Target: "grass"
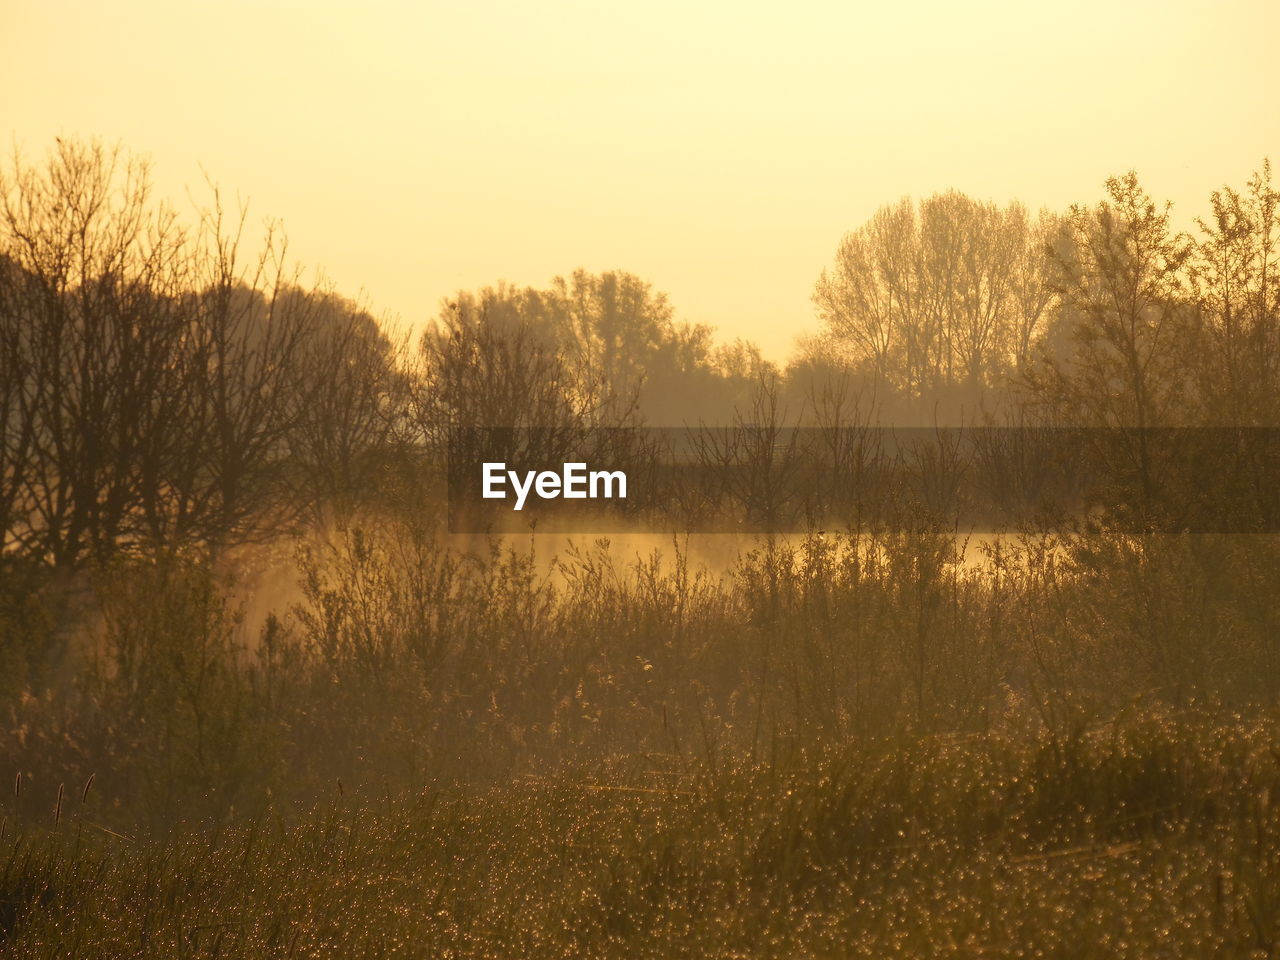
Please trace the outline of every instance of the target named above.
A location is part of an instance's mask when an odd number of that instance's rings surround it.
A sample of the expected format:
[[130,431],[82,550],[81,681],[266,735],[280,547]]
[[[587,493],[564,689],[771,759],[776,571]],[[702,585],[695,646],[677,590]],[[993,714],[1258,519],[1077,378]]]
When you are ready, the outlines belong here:
[[1280,769],[1275,748],[1280,722],[1196,715],[1136,718],[1068,741],[930,737],[907,742],[870,742],[766,767],[690,764],[666,758],[477,790],[432,787],[415,796],[339,797],[308,811],[278,808],[250,823],[198,829],[180,826],[161,836],[128,839],[91,828],[83,811],[72,812],[54,829],[28,826],[0,846],[0,956],[263,957],[614,957],[1034,956],[1039,957],[1274,956],[1280,927]]
[[[21,788],[0,803],[0,957],[1171,957],[1280,957],[1280,731],[1275,648],[1280,569],[1269,537],[1004,543],[976,564],[944,533],[827,536],[752,545],[721,575],[697,571],[684,554],[620,561],[605,543],[571,550],[554,563],[509,549],[453,554],[409,524],[361,529],[299,554],[299,598],[251,630],[227,580],[198,558],[156,557],[98,571],[76,631],[58,617],[59,592],[23,586],[0,598],[0,622],[24,671],[0,702],[0,771]],[[40,631],[56,624],[61,647]]]

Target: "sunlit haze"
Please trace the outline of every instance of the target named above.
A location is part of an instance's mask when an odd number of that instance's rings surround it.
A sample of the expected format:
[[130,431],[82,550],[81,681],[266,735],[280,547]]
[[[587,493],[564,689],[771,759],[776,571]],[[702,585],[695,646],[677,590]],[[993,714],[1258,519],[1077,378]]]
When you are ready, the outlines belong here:
[[0,42],[0,132],[35,161],[59,135],[98,138],[150,156],[160,193],[186,203],[184,188],[208,177],[251,202],[252,216],[282,220],[295,257],[380,311],[419,325],[453,292],[503,281],[536,286],[576,268],[630,270],[669,295],[680,318],[714,325],[720,338],[748,337],[781,361],[798,335],[816,328],[810,291],[841,235],[888,201],[954,187],[979,198],[1055,207],[1098,200],[1107,176],[1135,168],[1153,195],[1174,201],[1180,220],[1202,212],[1211,189],[1242,182],[1267,154],[1280,157],[1280,59],[1274,55],[1280,8],[1273,0],[1092,0],[1071,4],[1000,2],[602,4],[554,0],[544,3],[133,2],[102,4],[3,1]]

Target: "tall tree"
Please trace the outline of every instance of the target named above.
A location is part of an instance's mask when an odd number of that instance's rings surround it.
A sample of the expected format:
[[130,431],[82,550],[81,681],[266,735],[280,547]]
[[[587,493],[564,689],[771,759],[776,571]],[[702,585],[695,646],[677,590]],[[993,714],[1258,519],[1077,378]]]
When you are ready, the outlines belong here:
[[0,220],[4,252],[12,265],[4,277],[6,312],[21,329],[16,345],[23,357],[14,419],[8,425],[30,449],[20,495],[24,504],[11,535],[26,548],[63,566],[86,556],[103,557],[129,533],[141,447],[174,443],[181,424],[174,415],[180,372],[169,360],[182,349],[188,322],[178,304],[190,268],[185,233],[170,210],[150,204],[147,165],[105,148],[59,140],[43,171],[16,161],[0,185]]
[[201,541],[217,545],[278,532],[299,507],[287,483],[303,413],[316,411],[314,386],[306,403],[306,362],[315,366],[321,299],[300,290],[284,263],[284,243],[271,233],[256,259],[239,254],[245,216],[226,218],[218,201],[194,231],[183,226],[171,209],[153,202],[146,163],[100,145],[59,140],[42,168],[16,159],[0,179],[0,519],[5,522],[2,547],[64,567],[105,559],[117,551]]
[[1211,196],[1212,216],[1198,221],[1200,230],[1190,262],[1190,275],[1196,304],[1203,321],[1204,349],[1201,355],[1201,391],[1208,408],[1204,413],[1210,422],[1237,425],[1275,425],[1280,422],[1280,193],[1272,186],[1269,160],[1250,179],[1244,192],[1225,187]]
[[1033,223],[1018,203],[1002,208],[952,191],[930,197],[916,206],[908,198],[879,210],[868,223],[841,239],[833,269],[824,270],[815,287],[814,299],[828,342],[871,376],[878,395],[890,390],[917,400],[957,397],[979,399],[1024,361],[1049,301],[1044,269],[1045,240],[1054,220],[1046,213]]
[[1066,241],[1051,255],[1051,281],[1060,303],[1055,323],[1065,343],[1057,355],[1046,353],[1031,378],[1040,396],[1064,418],[1088,426],[1143,428],[1170,425],[1185,417],[1191,397],[1187,362],[1193,319],[1186,300],[1183,269],[1190,251],[1187,243],[1170,229],[1168,205],[1160,206],[1147,195],[1133,172],[1106,182],[1108,198],[1094,207],[1074,206],[1066,219]]

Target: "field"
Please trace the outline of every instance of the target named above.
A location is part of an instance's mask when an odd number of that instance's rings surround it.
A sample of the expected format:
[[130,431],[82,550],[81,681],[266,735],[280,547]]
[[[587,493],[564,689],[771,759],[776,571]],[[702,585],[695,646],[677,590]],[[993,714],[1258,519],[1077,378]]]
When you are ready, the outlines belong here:
[[[302,271],[273,221],[255,243],[253,218],[215,185],[189,219],[162,200],[145,157],[67,134],[35,165],[18,148],[0,175],[0,785],[0,957],[1063,957],[1280,957],[1280,211],[1269,161],[1182,226],[1132,171],[1108,178],[1101,202],[1036,213],[952,190],[888,203],[844,235],[811,287],[816,329],[773,316],[770,335],[802,333],[785,362],[679,315],[664,291],[623,270],[573,270],[538,288],[503,282],[450,295],[415,333]],[[516,504],[476,495],[485,463],[563,477],[578,463],[631,478],[628,497]],[[509,222],[470,214],[461,239]],[[423,226],[394,246],[420,251]],[[413,274],[445,271],[414,254]],[[753,275],[759,250],[729,273]],[[473,263],[510,261],[476,248]]]
[[281,810],[237,826],[138,841],[92,826],[92,804],[68,797],[59,826],[5,839],[0,870],[8,897],[1,917],[5,956],[490,957],[529,956],[954,956],[1145,957],[1273,956],[1280,913],[1280,812],[1270,799],[1280,787],[1275,722],[1216,722],[1194,716],[1136,721],[1069,742],[939,738],[858,748],[756,769],[641,769],[536,779],[473,793],[429,787],[416,797],[332,798],[307,811]]
[[[251,627],[228,585],[195,561],[117,567],[97,588],[92,650],[79,649],[76,691],[11,709],[18,769],[0,848],[0,955],[16,957],[1007,956],[1111,957],[1275,956],[1280,938],[1280,717],[1262,701],[1270,663],[1267,609],[1247,605],[1272,573],[1270,538],[1122,538],[987,545],[981,562],[944,535],[818,536],[746,549],[728,572],[693,570],[682,552],[620,560],[606,543],[541,560],[509,545],[475,556],[430,549],[424,531],[393,523],[301,551],[299,602]],[[1199,598],[1233,578],[1241,599],[1205,608]]]

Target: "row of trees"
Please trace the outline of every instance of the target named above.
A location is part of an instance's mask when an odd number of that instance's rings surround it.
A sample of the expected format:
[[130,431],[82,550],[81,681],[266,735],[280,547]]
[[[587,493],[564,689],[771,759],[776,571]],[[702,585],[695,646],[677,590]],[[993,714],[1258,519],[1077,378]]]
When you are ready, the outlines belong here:
[[101,146],[59,141],[42,167],[16,159],[0,185],[0,549],[68,568],[143,545],[226,544],[267,537],[365,498],[389,477],[412,479],[440,460],[452,430],[470,426],[539,428],[543,455],[581,446],[581,432],[603,426],[731,424],[768,431],[802,423],[839,428],[831,436],[912,416],[944,417],[956,409],[1087,425],[1272,424],[1280,413],[1280,290],[1276,266],[1280,199],[1265,165],[1243,190],[1220,190],[1196,236],[1178,233],[1132,175],[1109,181],[1104,202],[1059,216],[978,202],[955,192],[889,206],[844,238],[813,294],[824,332],[783,372],[747,343],[715,347],[709,327],[677,322],[667,298],[630,274],[577,272],[542,289],[498,285],[448,301],[415,350],[394,342],[364,309],[325,290],[303,288],[274,229],[255,252],[246,252],[244,213],[226,213],[216,192],[193,226],[151,199],[146,164]]
[[1018,203],[1003,209],[953,191],[933,196],[917,205],[908,198],[879,210],[868,223],[844,236],[838,247],[834,267],[821,273],[813,297],[830,341],[882,389],[898,389],[916,397],[947,395],[960,390],[977,397],[1028,363],[1052,296],[1045,264],[1045,248],[1061,233],[1060,219],[1044,211],[1034,218]]
[[1280,245],[1280,194],[1272,187],[1270,165],[1264,163],[1243,192],[1228,188],[1212,195],[1212,217],[1198,221],[1195,236],[1172,230],[1168,206],[1161,207],[1142,190],[1134,174],[1108,181],[1108,199],[1094,208],[1074,207],[1067,220],[1067,241],[1050,260],[1055,291],[1061,301],[1040,363],[1026,384],[1075,421],[1108,426],[1158,427],[1176,425],[1276,425],[1280,411],[1280,275],[1276,274]]
[[1240,191],[1226,187],[1211,196],[1211,217],[1197,221],[1196,234],[1178,232],[1171,226],[1169,206],[1155,203],[1132,174],[1107,181],[1107,198],[1095,206],[1075,206],[1063,217],[1044,212],[1033,218],[1017,204],[1004,209],[953,192],[883,207],[868,223],[842,238],[833,267],[821,274],[813,295],[823,326],[822,349],[837,351],[884,402],[903,401],[925,410],[959,402],[974,408],[1016,403],[1024,416],[1029,405],[1059,421],[1100,426],[1148,427],[1197,424],[1270,425],[1277,422],[1280,379],[1280,199],[1267,162]]
[[682,404],[727,414],[768,366],[750,344],[715,349],[709,328],[677,323],[666,298],[629,273],[574,274],[540,290],[497,286],[447,302],[415,351],[393,341],[366,310],[324,289],[303,287],[279,233],[269,225],[262,245],[249,251],[244,210],[229,214],[216,190],[193,226],[152,198],[148,165],[118,150],[60,139],[43,166],[15,158],[0,185],[0,556],[21,556],[69,568],[131,550],[199,543],[214,547],[262,539],[350,508],[392,480],[418,483],[426,463],[439,463],[452,428],[460,426],[535,426],[559,431],[564,442],[591,427],[634,425],[656,417],[680,424],[689,414]]
[[580,270],[567,277],[556,277],[547,289],[517,288],[503,284],[476,292],[463,292],[447,304],[422,340],[422,357],[434,399],[426,430],[452,424],[499,426],[552,426],[567,416],[581,423],[628,425],[642,423],[677,426],[709,418],[727,420],[761,379],[778,374],[753,345],[742,341],[716,347],[710,327],[677,322],[666,297],[632,274],[611,271],[596,275]]
[[101,147],[60,141],[43,170],[16,162],[0,189],[0,549],[71,567],[136,545],[221,544],[269,535],[291,524],[309,504],[348,492],[398,424],[387,405],[399,386],[390,343],[369,315],[336,295],[302,290],[284,266],[284,243],[271,231],[256,256],[242,255],[244,218],[227,218],[217,197],[195,228],[185,227],[171,209],[151,203],[147,166]]

